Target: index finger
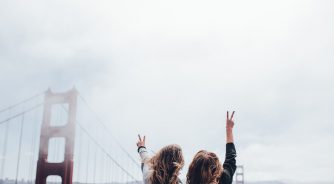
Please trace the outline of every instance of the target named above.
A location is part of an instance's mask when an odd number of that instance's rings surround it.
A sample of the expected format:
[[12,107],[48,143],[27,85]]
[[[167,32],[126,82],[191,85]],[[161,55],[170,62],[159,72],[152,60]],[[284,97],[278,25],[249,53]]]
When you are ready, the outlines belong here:
[[235,111],[233,111],[230,119],[232,120],[232,119],[234,115]]
[[138,134],[139,141],[142,141],[141,138],[140,134]]
[[227,121],[229,118],[229,112],[227,110]]
[[143,141],[145,143],[146,136],[144,134]]

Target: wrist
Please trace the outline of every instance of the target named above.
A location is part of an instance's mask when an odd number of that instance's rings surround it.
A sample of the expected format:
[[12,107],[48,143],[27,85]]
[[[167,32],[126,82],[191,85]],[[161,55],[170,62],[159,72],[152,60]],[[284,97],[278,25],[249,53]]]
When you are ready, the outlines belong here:
[[233,143],[234,141],[233,137],[230,136],[226,138],[226,143]]
[[233,131],[233,127],[226,127],[226,131],[228,131],[232,132]]
[[147,148],[144,146],[138,146],[137,151],[139,154],[139,150],[142,148],[146,148],[145,149]]

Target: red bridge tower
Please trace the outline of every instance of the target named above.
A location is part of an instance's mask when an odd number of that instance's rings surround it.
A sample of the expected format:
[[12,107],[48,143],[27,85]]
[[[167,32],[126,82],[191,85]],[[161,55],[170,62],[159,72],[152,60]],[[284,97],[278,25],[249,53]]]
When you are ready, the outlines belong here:
[[[48,176],[53,175],[60,176],[62,180],[62,184],[72,184],[73,166],[73,156],[74,146],[75,128],[76,112],[77,96],[78,92],[74,89],[64,93],[54,93],[49,89],[45,94],[44,104],[44,108],[40,139],[39,156],[37,166],[37,170],[35,184],[46,184],[46,180]],[[57,163],[51,163],[47,161],[48,155],[49,140],[54,137],[61,138],[65,138],[65,146],[64,161]],[[68,105],[68,118],[66,124],[62,126],[51,126],[51,112],[52,106],[57,104],[61,104]]]

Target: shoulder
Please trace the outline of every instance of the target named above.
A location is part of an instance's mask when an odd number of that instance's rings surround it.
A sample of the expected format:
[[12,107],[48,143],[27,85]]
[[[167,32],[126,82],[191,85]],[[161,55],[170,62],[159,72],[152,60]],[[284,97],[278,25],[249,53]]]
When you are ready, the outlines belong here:
[[227,171],[228,172],[224,171],[220,178],[219,184],[232,184],[232,182],[233,180],[232,181],[233,176],[231,177],[230,173]]

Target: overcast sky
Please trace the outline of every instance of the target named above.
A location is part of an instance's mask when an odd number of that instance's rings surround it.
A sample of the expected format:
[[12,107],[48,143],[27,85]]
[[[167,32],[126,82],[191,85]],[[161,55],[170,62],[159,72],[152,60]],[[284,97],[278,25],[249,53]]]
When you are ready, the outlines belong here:
[[[136,157],[135,143],[138,132],[147,135],[147,146],[154,150],[171,143],[181,144],[188,164],[196,152],[201,149],[211,150],[221,155],[222,161],[225,150],[225,137],[224,124],[226,110],[235,110],[235,142],[238,154],[237,163],[244,165],[247,180],[327,181],[334,182],[334,150],[333,146],[334,134],[334,62],[334,2],[329,0],[269,1],[86,1],[79,0],[65,1],[37,1],[1,0],[0,8],[0,108],[5,107],[50,87],[56,91],[65,91],[75,86],[95,111],[108,125],[127,150],[132,151]],[[185,175],[187,167],[181,173]]]

